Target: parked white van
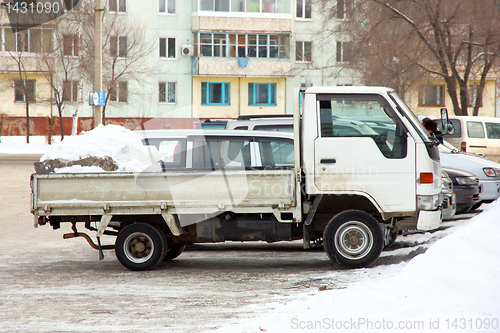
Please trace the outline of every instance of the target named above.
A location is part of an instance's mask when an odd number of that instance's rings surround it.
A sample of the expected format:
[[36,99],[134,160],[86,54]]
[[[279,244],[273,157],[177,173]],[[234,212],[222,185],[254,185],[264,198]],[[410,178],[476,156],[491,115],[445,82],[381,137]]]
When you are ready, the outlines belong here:
[[483,203],[489,203],[500,197],[500,164],[483,157],[474,154],[461,152],[446,141],[439,146],[441,160],[441,164],[443,167],[456,168],[470,172],[477,176],[481,187],[481,191],[479,195],[480,203],[477,203],[472,209],[478,208]]
[[445,140],[447,141],[457,148],[463,151],[482,155],[496,162],[500,162],[500,118],[490,117],[453,116],[449,117],[456,131],[450,135],[444,135]]

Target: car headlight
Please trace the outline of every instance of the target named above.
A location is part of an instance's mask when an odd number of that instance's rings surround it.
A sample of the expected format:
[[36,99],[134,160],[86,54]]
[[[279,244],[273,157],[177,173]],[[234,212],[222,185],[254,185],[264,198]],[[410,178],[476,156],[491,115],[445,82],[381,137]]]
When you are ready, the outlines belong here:
[[483,168],[483,172],[484,172],[486,176],[491,177],[500,177],[500,171],[499,169],[489,168]]
[[458,176],[460,177],[455,177],[456,180],[459,185],[474,185],[478,184],[478,178],[476,177],[471,177],[473,176],[468,177]]

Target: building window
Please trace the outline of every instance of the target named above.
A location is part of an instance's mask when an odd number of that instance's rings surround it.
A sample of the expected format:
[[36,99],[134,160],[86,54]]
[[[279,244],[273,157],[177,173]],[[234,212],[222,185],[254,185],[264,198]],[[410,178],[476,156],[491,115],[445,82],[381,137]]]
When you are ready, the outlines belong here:
[[36,102],[36,93],[35,89],[36,85],[36,81],[32,79],[27,79],[23,80],[19,79],[15,79],[14,82],[15,98],[15,102],[25,102],[26,100],[30,102]]
[[127,45],[127,39],[126,35],[121,37],[110,37],[110,55],[113,57],[121,57],[123,58],[127,56],[127,50],[128,52]]
[[53,52],[53,29],[33,29],[18,31],[14,28],[7,27],[3,28],[0,27],[0,51],[13,52],[45,53],[45,54]]
[[126,81],[122,81],[115,83],[111,88],[109,92],[109,100],[113,102],[127,103],[128,99],[128,82]]
[[160,38],[159,41],[159,54],[160,58],[172,58],[170,59],[176,58],[176,42],[175,38]]
[[73,34],[75,35],[63,35],[63,54],[66,56],[78,56],[79,52],[79,38],[77,34]]
[[297,0],[296,15],[297,18],[307,19],[311,19],[312,5],[312,4],[311,0]]
[[159,82],[159,102],[164,103],[172,103],[170,104],[176,103],[176,82]]
[[201,99],[202,97],[201,104],[204,105],[230,105],[230,83],[226,82],[202,82],[201,91]]
[[263,106],[276,106],[276,83],[249,83],[248,88],[248,105]]
[[290,14],[290,0],[216,0],[200,0],[199,3],[200,7],[200,11],[232,12],[266,13],[279,13]]
[[[479,86],[473,85],[471,86],[469,86],[468,107],[473,107],[476,100],[477,95]],[[479,101],[479,107],[483,107],[483,103],[482,96]]]
[[445,106],[444,85],[425,85],[419,87],[419,106]]
[[342,20],[349,20],[352,18],[353,6],[353,0],[337,0],[337,19]]
[[263,58],[270,58],[289,59],[289,53],[290,35],[266,34],[235,34],[213,33],[195,33],[194,38],[195,56],[200,55],[214,57],[240,57]]
[[175,14],[175,0],[159,0],[159,11],[160,13],[171,14]]
[[352,42],[344,42],[338,41],[337,44],[336,61],[339,62],[350,62],[352,59]]
[[300,41],[296,42],[296,61],[299,62],[311,62],[312,56],[311,57],[311,52],[312,42],[304,41]]
[[122,13],[126,12],[126,0],[109,0],[109,11],[112,12],[122,12]]
[[78,90],[79,92],[78,85],[78,81],[64,81],[63,84],[63,101],[68,102],[77,102],[78,100]]

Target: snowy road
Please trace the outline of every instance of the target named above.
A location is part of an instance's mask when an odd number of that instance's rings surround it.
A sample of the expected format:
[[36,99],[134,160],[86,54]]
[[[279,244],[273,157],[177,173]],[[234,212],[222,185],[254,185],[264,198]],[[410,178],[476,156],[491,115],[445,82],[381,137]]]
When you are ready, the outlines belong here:
[[432,233],[414,234],[399,238],[392,250],[384,252],[372,268],[353,270],[340,269],[333,264],[322,250],[303,251],[300,242],[272,244],[256,243],[229,243],[217,245],[193,245],[175,261],[148,272],[131,272],[122,267],[112,252],[105,252],[105,259],[99,262],[97,253],[82,239],[62,240],[62,234],[70,232],[69,225],[55,231],[49,226],[33,229],[33,218],[29,211],[30,197],[29,180],[34,158],[21,155],[10,156],[0,155],[0,212],[0,332],[198,332],[213,329],[252,315],[248,310],[273,302],[280,304],[293,300],[296,295],[307,293],[316,294],[320,286],[325,286],[327,290],[348,288],[380,276],[401,270],[410,259],[423,252],[433,243],[466,222],[462,219],[444,223],[442,230]]

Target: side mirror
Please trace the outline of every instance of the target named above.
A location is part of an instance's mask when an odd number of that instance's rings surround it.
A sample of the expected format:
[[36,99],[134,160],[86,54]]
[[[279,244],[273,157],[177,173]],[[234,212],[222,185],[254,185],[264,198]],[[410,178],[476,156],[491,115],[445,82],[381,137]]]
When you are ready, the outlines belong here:
[[453,124],[450,121],[448,116],[448,112],[446,108],[441,108],[441,122],[442,128],[445,133],[443,134],[452,135],[455,131]]

